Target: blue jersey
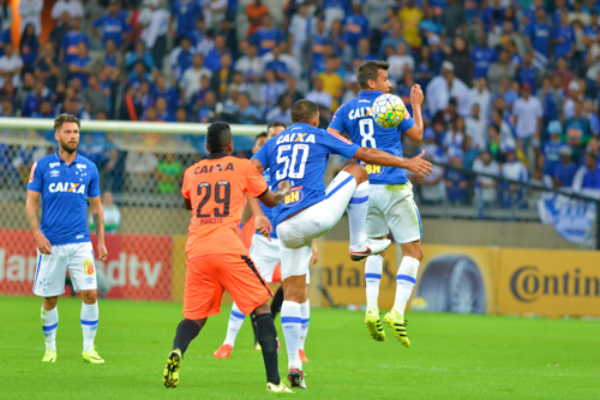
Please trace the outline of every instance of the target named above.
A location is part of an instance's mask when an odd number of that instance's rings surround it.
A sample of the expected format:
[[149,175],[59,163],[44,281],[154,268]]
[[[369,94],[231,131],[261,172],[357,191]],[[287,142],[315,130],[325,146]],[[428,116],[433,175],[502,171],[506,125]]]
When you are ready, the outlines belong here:
[[551,29],[549,23],[541,23],[534,21],[528,24],[525,28],[524,35],[529,36],[531,41],[531,44],[534,50],[534,51],[538,52],[547,57],[549,56],[550,44]]
[[275,137],[267,141],[253,157],[260,162],[265,170],[269,169],[271,186],[277,188],[280,182],[285,180],[289,181],[292,188],[291,192],[280,205],[272,209],[274,223],[278,224],[291,215],[325,199],[326,193],[324,177],[330,154],[339,154],[348,158],[353,158],[359,147],[342,137],[303,123],[296,123]]
[[[365,147],[377,148],[397,156],[402,156],[401,133],[411,128],[415,123],[408,112],[399,127],[387,129],[381,127],[375,123],[370,115],[370,110],[374,100],[383,94],[379,91],[360,91],[358,97],[341,106],[336,112],[329,127],[342,133],[347,132],[350,136],[353,142]],[[369,175],[369,179],[372,184],[403,184],[408,182],[403,169],[370,165],[365,166]]]
[[563,57],[567,57],[571,51],[576,40],[575,32],[572,26],[561,27],[560,25],[556,27],[553,33],[553,39],[562,39],[562,41],[555,44],[554,47],[554,58]]
[[70,31],[65,34],[61,43],[61,48],[65,51],[64,62],[67,65],[71,63],[74,58],[78,55],[77,47],[80,42],[84,42],[89,50],[90,44],[88,37],[83,32]]
[[256,45],[258,49],[258,55],[262,56],[272,51],[272,49],[282,41],[284,40],[283,34],[280,30],[273,28],[274,29],[259,28],[249,39],[252,43]]
[[178,0],[173,3],[171,9],[171,13],[176,20],[176,35],[190,37],[196,28],[198,18],[202,15],[202,9],[197,0],[186,1]]
[[89,242],[90,238],[87,226],[87,207],[88,197],[94,198],[100,196],[99,175],[95,164],[81,155],[77,155],[74,161],[69,166],[58,156],[58,152],[39,159],[33,166],[28,186],[28,190],[41,193],[42,201],[42,208],[41,231],[52,245],[61,245],[85,242]]
[[498,56],[495,50],[491,48],[475,47],[471,52],[471,58],[474,65],[474,69],[473,74],[475,80],[482,77],[487,78],[488,70],[491,64],[497,60]]
[[118,49],[123,44],[124,38],[124,34],[130,32],[130,26],[126,18],[123,14],[119,14],[113,18],[111,15],[106,15],[97,19],[93,23],[93,27],[102,29],[102,41],[104,47],[107,41],[112,39]]

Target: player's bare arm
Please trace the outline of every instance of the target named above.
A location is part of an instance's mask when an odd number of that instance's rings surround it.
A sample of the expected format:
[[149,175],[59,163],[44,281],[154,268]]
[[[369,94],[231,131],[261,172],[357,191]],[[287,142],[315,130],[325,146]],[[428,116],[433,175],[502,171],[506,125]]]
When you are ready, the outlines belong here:
[[43,254],[51,254],[52,252],[51,245],[49,241],[43,234],[40,229],[38,220],[37,215],[37,205],[40,193],[28,189],[26,199],[26,204],[25,206],[30,226],[34,234],[37,249]]
[[360,147],[354,156],[354,158],[369,164],[373,164],[406,169],[421,176],[421,177],[430,176],[432,172],[432,164],[423,158],[425,152],[423,151],[417,156],[410,159],[393,155],[382,150]]
[[251,199],[253,199],[252,197],[247,194],[246,193],[247,202],[244,206],[241,217],[240,221],[241,225],[244,225],[249,221],[253,214],[250,204]]
[[[250,216],[247,217],[246,222],[249,220],[251,215],[255,217],[254,222],[255,226],[255,230],[259,232],[271,242],[270,234],[273,230],[271,222],[264,214],[260,205],[258,199],[246,194],[247,202],[244,209],[244,212],[248,211]],[[241,216],[244,217],[244,214]]]
[[106,261],[108,254],[105,242],[104,219],[103,208],[101,198],[100,196],[96,197],[90,198],[91,211],[96,233],[98,240],[97,249],[98,259],[102,261]]
[[410,100],[413,110],[413,114],[412,116],[415,122],[415,123],[411,128],[403,133],[414,143],[420,143],[423,138],[423,133],[424,129],[421,112],[421,105],[424,99],[424,96],[420,85],[417,84],[412,87],[410,96]]

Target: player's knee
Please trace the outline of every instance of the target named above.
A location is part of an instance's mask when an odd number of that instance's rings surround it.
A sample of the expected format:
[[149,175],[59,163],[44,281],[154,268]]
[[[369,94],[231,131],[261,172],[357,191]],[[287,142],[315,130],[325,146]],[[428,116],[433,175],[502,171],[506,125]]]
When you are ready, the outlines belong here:
[[97,299],[97,291],[95,290],[91,290],[87,291],[82,291],[81,293],[82,299],[85,304],[92,304],[96,303]]
[[58,299],[58,297],[48,297],[43,299],[43,308],[48,311],[52,310],[56,307]]
[[303,298],[305,294],[305,287],[301,287],[289,285],[284,289],[284,300],[289,301],[297,302],[298,303],[302,303]]
[[362,166],[358,164],[349,164],[344,170],[348,173],[352,175],[354,177],[358,184],[368,181],[368,174],[365,168]]
[[257,316],[263,314],[270,314],[271,312],[270,304],[267,300],[266,302],[256,308],[253,312],[254,315]]

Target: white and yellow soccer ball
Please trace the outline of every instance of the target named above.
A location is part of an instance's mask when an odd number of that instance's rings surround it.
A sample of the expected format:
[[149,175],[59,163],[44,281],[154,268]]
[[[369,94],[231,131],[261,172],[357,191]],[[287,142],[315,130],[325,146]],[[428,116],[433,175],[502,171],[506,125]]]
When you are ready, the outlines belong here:
[[406,114],[406,108],[401,98],[392,94],[383,94],[375,99],[371,111],[371,115],[374,121],[380,126],[387,129],[396,127],[400,125]]

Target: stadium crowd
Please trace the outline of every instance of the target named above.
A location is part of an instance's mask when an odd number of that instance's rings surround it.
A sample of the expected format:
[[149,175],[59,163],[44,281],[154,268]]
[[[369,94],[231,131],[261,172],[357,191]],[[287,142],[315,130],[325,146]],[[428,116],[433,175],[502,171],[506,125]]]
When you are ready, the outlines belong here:
[[[290,105],[304,97],[320,105],[321,127],[326,128],[338,106],[359,93],[355,70],[364,60],[383,59],[390,63],[389,77],[410,112],[409,92],[415,82],[425,91],[423,148],[431,159],[458,167],[556,188],[561,187],[577,192],[600,189],[599,149],[600,53],[600,0],[289,0],[283,5],[279,0],[196,0],[92,1],[58,0],[52,8],[53,27],[45,43],[40,40],[42,0],[20,1],[21,35],[18,47],[13,46],[10,32],[13,16],[7,0],[0,0],[0,115],[50,119],[66,111],[83,119],[114,119],[138,121],[208,122],[219,119],[238,124],[257,124],[278,120],[290,124]],[[119,151],[101,131],[82,135],[82,149],[98,164],[108,186],[116,195],[124,189],[128,175],[153,179],[157,193],[173,193],[190,157]],[[521,199],[522,189],[508,186],[503,191],[492,178],[476,179],[452,169],[437,167],[430,178],[413,177],[422,202],[464,204],[473,200],[472,187],[481,188],[481,200],[508,206]],[[5,174],[10,168],[24,176],[41,150],[29,147],[14,149],[0,142],[0,159],[11,150],[16,155],[10,163],[2,162]],[[200,152],[204,144],[184,137]],[[417,150],[407,142],[408,155]]]

